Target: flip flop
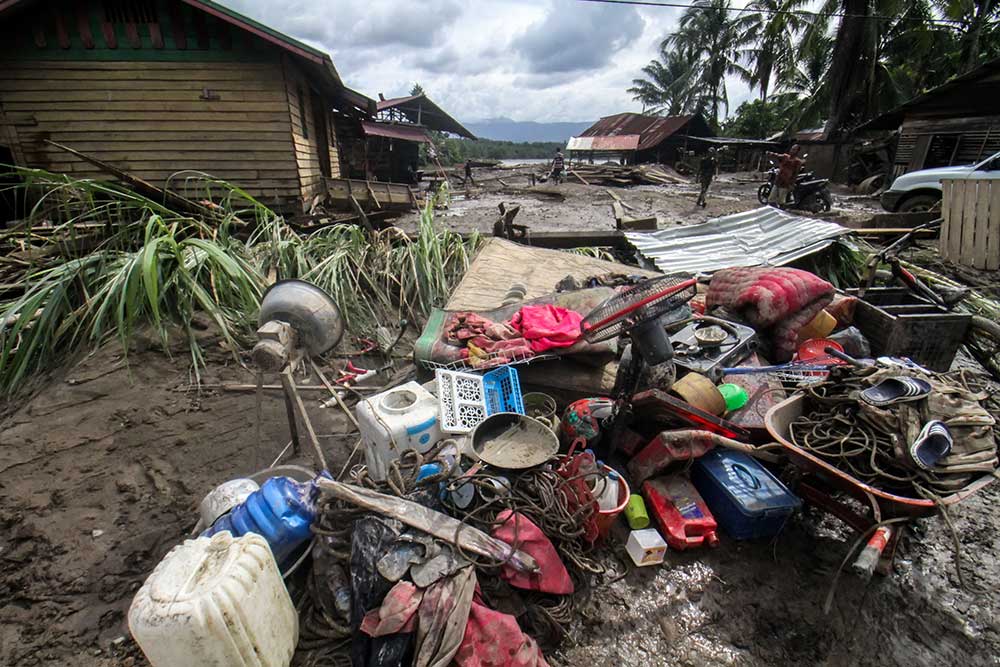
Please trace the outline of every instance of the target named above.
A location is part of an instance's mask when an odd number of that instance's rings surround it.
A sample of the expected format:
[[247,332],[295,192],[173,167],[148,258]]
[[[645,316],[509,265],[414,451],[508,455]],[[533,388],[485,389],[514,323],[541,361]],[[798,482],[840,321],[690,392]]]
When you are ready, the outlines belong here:
[[931,391],[931,386],[928,382],[916,378],[899,376],[886,378],[877,384],[860,392],[859,398],[876,407],[885,407],[897,403],[915,401],[926,397]]
[[935,467],[940,460],[950,453],[953,443],[953,439],[948,428],[943,422],[937,420],[928,422],[908,449],[909,457],[915,465],[923,470],[929,470]]

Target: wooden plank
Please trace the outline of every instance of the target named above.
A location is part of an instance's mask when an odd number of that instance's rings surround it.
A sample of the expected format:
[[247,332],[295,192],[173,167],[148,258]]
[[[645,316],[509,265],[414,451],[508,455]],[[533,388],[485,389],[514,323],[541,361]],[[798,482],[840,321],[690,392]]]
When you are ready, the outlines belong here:
[[953,262],[958,260],[962,253],[962,212],[965,206],[965,181],[960,179],[952,179],[951,206],[951,225],[948,232],[948,255]]
[[[223,130],[207,132],[192,131],[186,128],[160,129],[157,136],[164,141],[247,141],[257,137],[264,141],[272,141],[287,140],[288,132],[277,130]],[[109,132],[105,129],[82,128],[75,130],[71,128],[59,128],[58,135],[89,141],[99,140],[103,137],[109,141],[134,141],[147,142],[151,140],[149,133],[141,129],[131,132]],[[39,142],[53,133],[47,130],[41,131],[31,127],[32,132],[22,131],[28,137],[24,143]]]
[[949,179],[942,179],[942,224],[938,247],[940,253],[943,259],[947,259],[950,251],[948,241],[952,226],[953,196],[953,181]]
[[[272,140],[259,142],[245,136],[242,141],[182,141],[184,139],[157,141],[136,134],[132,141],[102,141],[98,139],[87,141],[80,141],[74,144],[81,151],[94,153],[99,152],[113,156],[109,159],[126,159],[132,154],[140,155],[161,154],[165,150],[175,154],[233,154],[254,159],[281,159],[277,156],[284,155],[289,163],[293,161],[288,142]],[[43,154],[56,151],[48,146],[39,146],[36,152]]]
[[175,71],[180,66],[207,67],[243,71],[271,69],[279,71],[280,67],[277,57],[273,62],[197,61],[181,63],[170,61],[137,61],[117,60],[101,61],[79,60],[13,60],[0,57],[0,65],[5,69],[26,68],[30,69],[75,70],[86,72],[105,70],[133,70],[152,71],[156,70]]
[[[215,120],[177,120],[173,121],[165,120],[136,120],[128,122],[127,126],[130,130],[150,132],[169,131],[176,132],[213,130],[231,132],[239,130],[245,132],[279,132],[283,129],[279,121],[267,121],[263,122],[239,120],[233,121],[222,119]],[[88,132],[99,133],[113,130],[125,125],[113,121],[66,120],[60,121],[57,128],[59,132]]]
[[101,103],[93,101],[46,102],[42,104],[35,102],[7,102],[4,95],[6,109],[11,112],[34,112],[42,108],[46,113],[58,112],[87,113],[89,118],[98,113],[106,115],[113,113],[160,112],[160,114],[185,112],[194,113],[224,113],[238,115],[253,114],[252,118],[260,118],[259,114],[267,114],[268,118],[280,114],[281,120],[287,120],[287,107],[282,101],[260,102],[230,101],[204,101],[197,99],[189,99],[185,101],[122,101]]
[[91,28],[90,18],[87,7],[81,5],[77,7],[76,11],[78,31],[84,48],[90,50],[95,48],[95,44]]
[[268,64],[263,67],[242,69],[216,68],[213,63],[173,63],[177,66],[173,69],[149,69],[142,67],[120,70],[96,70],[84,69],[74,70],[37,68],[29,70],[20,66],[0,73],[0,80],[6,81],[29,80],[37,80],[41,77],[48,81],[111,81],[116,80],[135,81],[184,81],[194,79],[226,81],[265,81],[282,84],[283,80],[276,66]]
[[267,111],[263,112],[239,112],[231,111],[221,112],[208,110],[200,111],[92,111],[87,113],[86,118],[82,119],[79,112],[67,111],[50,111],[39,109],[33,113],[39,123],[48,122],[61,124],[70,122],[95,124],[100,121],[113,121],[117,123],[130,123],[134,121],[152,122],[161,121],[165,124],[172,124],[187,121],[199,123],[206,121],[223,121],[227,123],[237,123],[271,124],[286,127],[287,116],[282,112]]
[[94,80],[68,80],[57,82],[45,79],[35,80],[9,80],[0,79],[0,93],[13,90],[24,91],[53,91],[57,92],[61,90],[78,91],[94,90],[98,87],[103,90],[113,90],[132,91],[141,90],[160,91],[195,90],[201,92],[206,86],[218,92],[269,91],[275,90],[275,82],[264,80],[235,81],[220,79],[209,79],[205,76],[189,80],[141,79],[130,81],[126,79],[100,80],[97,86]]
[[[270,169],[282,168],[295,171],[297,167],[285,145],[282,150],[270,151],[247,150],[256,146],[249,142],[244,146],[237,146],[220,144],[218,148],[208,146],[199,151],[194,143],[194,150],[177,150],[171,143],[151,144],[144,146],[144,150],[127,151],[102,150],[98,142],[85,142],[87,147],[83,148],[83,143],[75,145],[78,149],[107,161],[125,161],[146,162],[166,159],[180,161],[208,161],[245,163],[251,161],[266,160]],[[60,160],[65,158],[65,154],[47,146],[43,149],[29,151],[33,156],[40,159],[53,159]]]
[[75,156],[92,164],[96,167],[118,179],[141,194],[148,197],[184,211],[195,213],[209,218],[213,217],[212,211],[201,205],[172,193],[156,187],[140,179],[130,175],[115,167],[66,146],[50,142],[54,146],[58,147]]
[[962,263],[970,263],[973,259],[975,251],[975,218],[978,183],[975,179],[964,179],[965,191],[963,201],[963,208],[961,258]]
[[184,21],[184,14],[181,10],[180,3],[168,2],[168,10],[176,48],[180,50],[186,50],[187,46],[186,27]]
[[988,229],[986,269],[991,271],[1000,270],[1000,182],[993,180],[990,184],[989,222]]
[[[85,90],[73,90],[7,91],[3,92],[4,105],[29,104],[35,106],[43,102],[47,108],[61,108],[53,105],[65,105],[65,108],[83,108],[69,106],[70,104],[85,105],[90,103],[102,108],[112,104],[137,103],[173,102],[181,103],[190,102],[207,103],[200,99],[201,89],[175,90],[96,90],[92,88]],[[286,95],[281,90],[257,90],[255,91],[227,91],[217,100],[207,104],[278,104],[287,109]],[[212,92],[218,92],[214,87]]]
[[990,222],[989,210],[991,186],[993,181],[985,179],[976,179],[978,187],[975,204],[974,221],[974,243],[972,255],[966,259],[967,262],[971,261],[973,266],[978,269],[985,269],[987,264],[988,234]]

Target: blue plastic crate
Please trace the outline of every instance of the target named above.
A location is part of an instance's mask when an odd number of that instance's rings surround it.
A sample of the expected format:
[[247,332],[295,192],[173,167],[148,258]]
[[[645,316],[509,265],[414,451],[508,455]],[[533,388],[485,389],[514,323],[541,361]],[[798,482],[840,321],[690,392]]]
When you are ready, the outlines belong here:
[[738,540],[772,537],[780,531],[791,514],[801,506],[801,500],[793,494],[772,474],[754,459],[745,453],[722,449],[713,449],[698,459],[691,469],[691,479],[723,530],[731,537]]
[[518,373],[514,366],[504,366],[487,372],[483,376],[483,382],[487,415],[503,412],[525,413]]

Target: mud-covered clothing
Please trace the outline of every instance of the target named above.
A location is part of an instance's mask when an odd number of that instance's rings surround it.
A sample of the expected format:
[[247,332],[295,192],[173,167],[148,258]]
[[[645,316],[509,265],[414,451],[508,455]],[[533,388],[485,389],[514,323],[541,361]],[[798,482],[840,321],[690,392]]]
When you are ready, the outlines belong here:
[[713,179],[716,173],[718,165],[718,160],[713,156],[707,155],[701,158],[699,169],[700,180],[702,184],[710,183]]

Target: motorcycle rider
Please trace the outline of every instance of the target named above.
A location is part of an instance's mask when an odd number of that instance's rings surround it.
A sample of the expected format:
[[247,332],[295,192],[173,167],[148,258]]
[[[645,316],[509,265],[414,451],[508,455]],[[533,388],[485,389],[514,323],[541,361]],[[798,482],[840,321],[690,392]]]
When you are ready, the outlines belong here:
[[793,144],[787,153],[780,153],[767,152],[767,157],[778,159],[778,172],[775,178],[774,186],[771,190],[768,201],[769,205],[776,205],[783,209],[787,200],[790,191],[794,185],[797,176],[805,161],[798,157],[801,150],[799,144]]

